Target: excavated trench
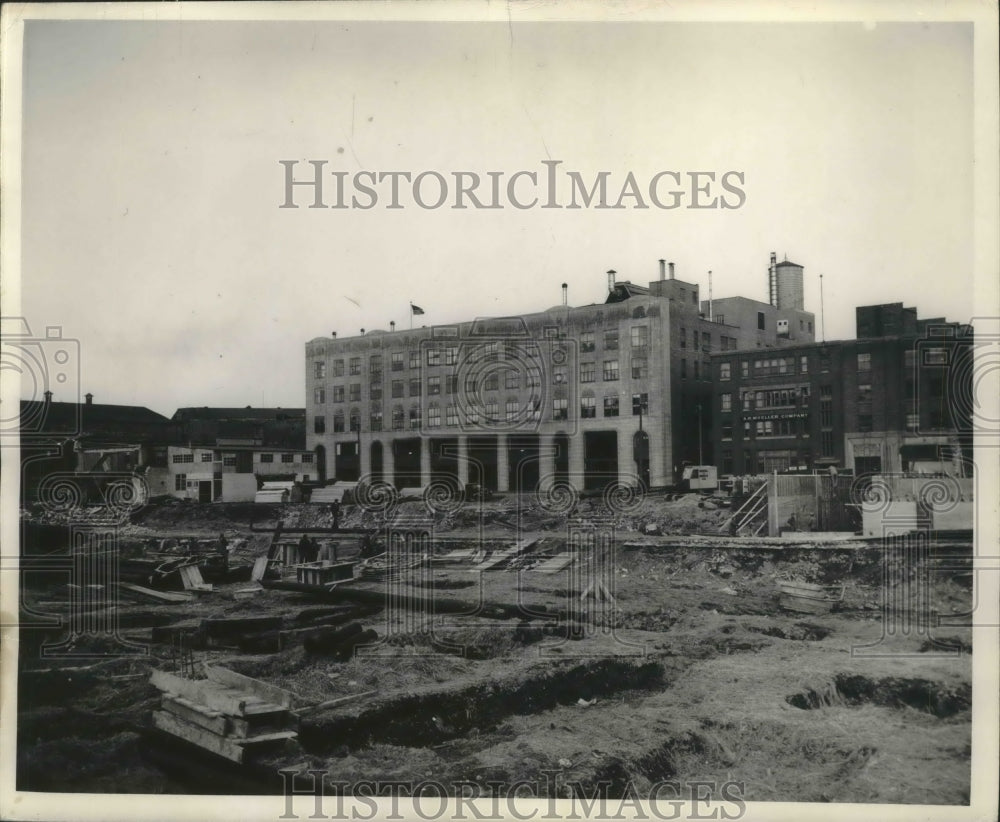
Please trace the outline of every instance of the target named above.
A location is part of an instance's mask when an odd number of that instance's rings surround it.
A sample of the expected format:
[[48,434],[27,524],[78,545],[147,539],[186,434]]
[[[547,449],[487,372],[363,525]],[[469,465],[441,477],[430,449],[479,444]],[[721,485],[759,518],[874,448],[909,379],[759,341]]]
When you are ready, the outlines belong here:
[[971,685],[964,683],[952,686],[921,678],[890,677],[875,679],[861,675],[839,674],[829,683],[818,689],[807,689],[786,697],[786,702],[795,707],[806,710],[837,706],[855,707],[870,704],[883,707],[900,708],[909,707],[944,719],[971,708]]
[[357,715],[323,717],[302,721],[298,742],[311,754],[327,754],[339,749],[355,750],[379,743],[416,747],[427,747],[466,735],[471,731],[488,733],[496,730],[499,723],[508,716],[534,714],[563,705],[624,692],[654,690],[666,686],[666,673],[662,665],[653,662],[641,664],[612,659],[600,659],[577,665],[539,671],[528,677],[507,682],[490,681],[457,690],[407,696],[386,701]]
[[823,626],[801,622],[786,628],[775,626],[762,627],[758,626],[744,626],[747,631],[767,636],[796,641],[821,641],[831,634],[832,630]]

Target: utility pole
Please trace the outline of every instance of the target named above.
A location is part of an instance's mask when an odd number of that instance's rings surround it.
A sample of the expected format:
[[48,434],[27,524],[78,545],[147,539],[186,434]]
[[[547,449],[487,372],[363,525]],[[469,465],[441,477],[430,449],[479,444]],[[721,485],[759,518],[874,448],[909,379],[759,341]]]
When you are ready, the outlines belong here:
[[696,405],[698,425],[698,464],[703,465],[702,440],[702,407],[700,402]]

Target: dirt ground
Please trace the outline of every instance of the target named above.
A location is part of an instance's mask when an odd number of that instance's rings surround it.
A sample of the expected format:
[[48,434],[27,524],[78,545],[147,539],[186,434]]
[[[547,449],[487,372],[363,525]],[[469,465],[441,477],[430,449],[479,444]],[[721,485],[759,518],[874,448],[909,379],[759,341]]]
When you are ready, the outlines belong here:
[[[307,705],[354,694],[366,695],[329,709],[302,711],[298,739],[254,765],[266,769],[306,767],[326,771],[329,781],[420,779],[470,783],[486,794],[494,783],[536,782],[538,796],[562,796],[607,784],[611,797],[630,789],[641,795],[660,780],[739,782],[744,800],[964,804],[969,800],[971,743],[971,629],[958,626],[972,606],[969,542],[938,544],[929,556],[914,555],[883,583],[884,546],[858,540],[736,539],[714,536],[729,513],[724,501],[690,495],[674,501],[649,499],[614,520],[614,539],[593,568],[611,600],[580,596],[592,580],[585,562],[549,575],[534,569],[567,547],[567,518],[509,498],[438,516],[433,560],[389,580],[351,583],[356,590],[443,599],[468,606],[465,615],[385,607],[360,619],[380,640],[348,661],[306,652],[300,641],[268,655],[221,647],[193,651],[196,662],[215,662],[292,691]],[[74,651],[112,654],[102,658],[42,656],[41,643],[65,636],[56,630],[22,628],[18,715],[18,787],[29,790],[162,793],[206,791],[150,755],[148,729],[160,695],[147,681],[151,668],[176,669],[177,649],[151,641],[154,628],[189,625],[213,616],[280,616],[292,625],[302,611],[325,604],[306,594],[272,589],[244,594],[250,582],[225,582],[185,603],[161,603],[133,594],[117,602],[118,638],[80,636]],[[122,550],[138,550],[151,537],[227,534],[233,549],[231,564],[250,563],[268,547],[268,528],[325,528],[332,524],[326,506],[236,506],[173,504],[146,508],[125,530]],[[467,561],[440,562],[447,552],[474,545],[481,521],[492,546],[512,545],[515,534],[538,540],[522,559],[501,570],[475,571]],[[796,613],[779,607],[777,583],[789,579],[844,587],[842,603],[829,614]],[[913,611],[882,612],[887,593],[895,602],[918,581],[928,612],[954,625],[901,631],[896,621]],[[29,585],[21,615],[68,613],[65,584]],[[520,603],[531,617],[496,619],[489,603]],[[345,507],[344,527],[371,527],[374,518]],[[583,501],[575,514],[608,523],[598,501]],[[943,550],[961,559],[938,573],[934,557]]]

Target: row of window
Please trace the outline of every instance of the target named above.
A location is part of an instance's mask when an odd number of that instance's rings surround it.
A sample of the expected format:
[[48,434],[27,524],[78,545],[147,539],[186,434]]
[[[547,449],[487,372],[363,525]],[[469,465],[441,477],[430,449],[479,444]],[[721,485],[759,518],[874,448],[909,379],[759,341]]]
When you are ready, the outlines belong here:
[[[696,380],[709,380],[709,362],[702,363],[697,360],[693,360],[693,378]],[[688,377],[687,358],[680,358],[680,377],[685,380]]]
[[[200,453],[200,461],[204,463],[216,461],[221,461],[225,466],[236,466],[236,456],[232,454],[224,454],[220,451],[210,452],[206,451]],[[280,458],[282,463],[289,464],[298,461],[304,463],[311,463],[313,459],[313,453],[303,453],[298,455],[290,453],[281,453]],[[172,457],[173,464],[188,464],[195,462],[193,453],[174,453]],[[262,452],[256,455],[259,462],[264,463],[274,463],[275,453]]]
[[[754,359],[752,363],[754,376],[764,376],[796,373],[796,364],[800,373],[808,373],[808,355],[800,355],[763,359]],[[946,365],[948,361],[947,352],[944,348],[928,348],[922,350],[921,365],[936,366]],[[858,352],[856,356],[856,369],[861,379],[866,379],[872,367],[871,352]],[[829,350],[819,350],[819,366],[821,372],[830,372],[831,355]],[[731,380],[732,363],[723,361],[719,366],[719,381]],[[916,352],[912,349],[904,351],[904,367],[913,368],[916,362]],[[741,377],[746,378],[750,376],[751,360],[741,360]]]
[[[457,375],[435,376],[427,376],[425,381],[418,377],[413,377],[408,380],[391,380],[390,393],[391,398],[417,397],[422,395],[425,383],[427,396],[458,393],[459,379]],[[541,383],[540,370],[529,369],[524,374],[511,370],[503,372],[503,388],[507,390],[538,387]],[[500,391],[501,375],[497,373],[488,373],[484,375],[470,375],[466,378],[465,391],[474,395],[482,391]],[[360,383],[352,383],[347,386],[339,385],[331,386],[331,403],[358,402],[362,397],[362,387]],[[631,357],[630,371],[632,379],[647,379],[649,375],[648,357]],[[616,381],[620,379],[620,368],[618,360],[606,360],[602,363],[601,372],[603,381]],[[580,383],[591,383],[597,381],[597,362],[586,362],[580,364]],[[315,387],[313,400],[316,405],[327,403],[327,391],[325,387]],[[369,387],[369,399],[378,400],[383,398],[382,385],[373,383]],[[566,368],[553,368],[553,383],[566,384]],[[686,376],[686,361],[682,360],[682,376]],[[698,364],[695,363],[695,377],[698,378]]]
[[[794,407],[807,404],[810,396],[810,389],[808,385],[804,384],[795,387],[765,390],[749,391],[742,391],[740,395],[742,409],[746,411],[760,409]],[[732,395],[727,393],[720,394],[722,411],[731,411],[732,401]]]
[[[463,409],[466,424],[484,424],[525,420],[538,421],[541,416],[540,402],[535,398],[527,406],[515,399],[510,399],[505,402],[503,418],[500,414],[500,404],[496,401],[489,401],[480,408]],[[405,429],[408,420],[410,428],[420,428],[422,413],[420,406],[412,406],[407,413],[401,406],[395,406],[392,411],[391,424],[392,431]],[[357,432],[360,428],[360,412],[355,408],[347,417],[341,412],[334,413],[332,433]],[[567,398],[555,398],[552,402],[552,420],[567,420],[569,415],[569,403]],[[583,397],[580,403],[580,417],[585,419],[597,417],[597,401],[595,397]],[[619,417],[619,399],[616,394],[603,397],[603,417]],[[648,414],[648,393],[637,393],[632,395],[632,415]],[[440,405],[432,402],[427,409],[427,425],[432,428],[441,426],[442,414]],[[446,426],[456,426],[460,424],[459,407],[450,403],[444,409]],[[383,413],[381,408],[372,408],[369,421],[371,431],[383,431]],[[314,434],[326,434],[326,417],[317,415],[314,419]]]
[[[174,491],[186,491],[189,486],[196,487],[199,480],[196,480],[189,483],[188,480],[187,474],[176,474],[174,477],[175,484]],[[303,474],[303,481],[309,482],[311,478],[311,474]],[[217,473],[214,477],[215,480],[221,479],[221,475]]]
[[[774,437],[794,437],[800,434],[804,437],[809,437],[809,416],[802,418],[797,418],[770,420],[744,421],[743,434],[744,439]],[[733,425],[731,421],[724,421],[721,426],[721,439],[725,441],[733,439]]]
[[[390,352],[390,369],[395,372],[408,367],[413,369],[421,367],[421,351],[424,351],[424,362],[430,367],[458,365],[460,350],[459,345],[442,345],[424,344],[421,348],[407,352]],[[462,352],[463,356],[486,360],[498,360],[502,358],[523,362],[537,357],[538,353],[533,342],[528,344],[512,341],[490,341],[471,349],[467,348]],[[332,359],[332,377],[362,374],[363,357],[358,357]],[[643,349],[649,347],[649,327],[644,325],[630,327],[629,341],[632,349]],[[619,329],[610,329],[603,332],[603,351],[619,350]],[[583,332],[579,338],[580,351],[586,353],[596,351],[596,338],[594,332]],[[380,374],[383,369],[383,354],[371,354],[369,358],[368,370],[370,375]],[[315,360],[313,367],[313,379],[327,379],[327,361]]]

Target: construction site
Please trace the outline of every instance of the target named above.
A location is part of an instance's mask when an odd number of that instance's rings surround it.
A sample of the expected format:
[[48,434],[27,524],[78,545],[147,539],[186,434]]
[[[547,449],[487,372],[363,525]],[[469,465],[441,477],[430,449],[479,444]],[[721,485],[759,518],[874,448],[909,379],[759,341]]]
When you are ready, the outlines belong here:
[[971,761],[972,537],[954,512],[972,504],[971,489],[870,481],[853,504],[853,519],[844,530],[817,531],[802,500],[832,497],[801,486],[809,477],[773,477],[755,487],[657,495],[615,485],[589,496],[560,487],[547,494],[459,496],[444,490],[357,486],[333,502],[199,503],[157,498],[138,507],[29,505],[22,509],[22,587],[17,718],[17,789],[47,792],[209,794],[283,794],[283,772],[322,772],[326,794],[349,793],[355,783],[432,779],[484,798],[513,786],[538,797],[647,795],[664,781],[735,786],[741,800],[957,804],[969,802]]

